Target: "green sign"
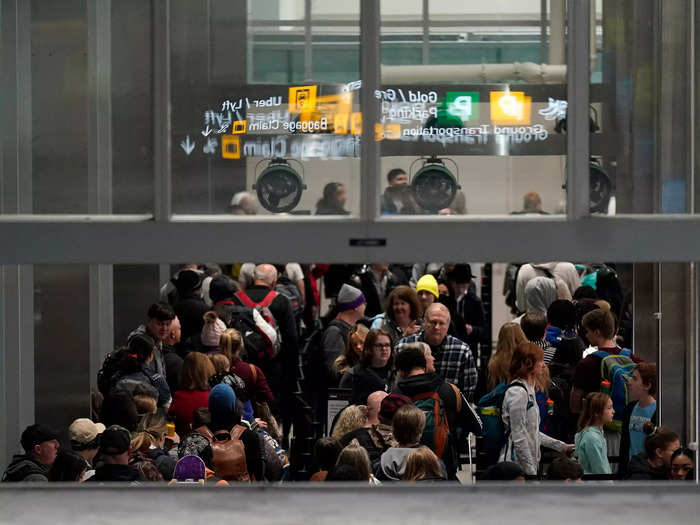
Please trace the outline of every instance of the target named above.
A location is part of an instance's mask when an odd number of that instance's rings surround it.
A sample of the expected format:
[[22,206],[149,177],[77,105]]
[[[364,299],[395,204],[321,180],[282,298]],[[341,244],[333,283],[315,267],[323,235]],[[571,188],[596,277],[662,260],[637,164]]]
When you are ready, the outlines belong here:
[[451,92],[447,91],[445,98],[445,107],[447,114],[458,118],[464,122],[473,120],[476,121],[479,117],[479,110],[478,106],[479,100],[479,92]]

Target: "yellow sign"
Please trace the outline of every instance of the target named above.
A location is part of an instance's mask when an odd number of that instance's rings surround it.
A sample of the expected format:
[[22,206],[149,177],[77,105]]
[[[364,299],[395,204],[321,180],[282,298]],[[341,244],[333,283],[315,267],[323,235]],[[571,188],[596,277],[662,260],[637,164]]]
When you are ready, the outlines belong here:
[[492,91],[490,94],[490,106],[491,120],[493,125],[529,125],[531,121],[531,97],[527,97],[524,92],[500,91]]
[[221,150],[222,154],[222,158],[233,159],[241,159],[241,154],[240,137],[233,135],[222,135],[222,145]]
[[351,114],[350,119],[350,130],[353,135],[362,135],[362,112],[356,112]]
[[244,120],[240,121],[234,121],[233,123],[232,130],[232,134],[245,134],[247,129],[247,120]]
[[288,98],[289,113],[301,113],[305,111],[312,111],[316,105],[317,86],[315,84],[311,86],[306,86],[290,87]]
[[375,141],[380,141],[384,139],[391,140],[396,140],[400,138],[401,134],[401,124],[387,124],[383,125],[378,123],[375,126]]
[[348,112],[343,114],[338,114],[334,115],[333,126],[334,133],[339,134],[347,134],[348,132],[349,116]]

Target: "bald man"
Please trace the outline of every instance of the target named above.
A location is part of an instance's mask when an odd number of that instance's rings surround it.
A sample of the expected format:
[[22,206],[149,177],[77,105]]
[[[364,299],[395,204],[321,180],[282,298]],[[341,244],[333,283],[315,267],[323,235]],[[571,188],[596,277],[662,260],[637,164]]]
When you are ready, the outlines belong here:
[[419,333],[402,338],[397,345],[397,353],[401,352],[408,343],[423,342],[428,344],[435,360],[434,364],[436,373],[446,380],[458,387],[467,399],[471,401],[477,385],[478,375],[475,361],[469,346],[464,342],[447,334],[451,321],[449,311],[446,306],[440,303],[434,303],[427,308],[424,317],[424,329]]
[[381,424],[379,420],[379,413],[382,400],[389,394],[384,391],[375,391],[368,396],[367,405],[368,410],[367,421],[364,427],[355,430],[347,434],[340,439],[342,446],[347,446],[353,439],[357,439],[360,444],[367,450],[372,463],[380,458],[382,453],[391,446],[395,446],[393,438],[391,436],[391,426],[387,425]]
[[263,302],[270,293],[273,298],[269,309],[279,329],[281,340],[281,347],[279,355],[273,361],[262,363],[255,363],[260,365],[276,398],[280,402],[279,411],[286,437],[291,422],[293,407],[293,393],[297,389],[298,355],[298,335],[292,305],[288,298],[274,291],[278,276],[276,268],[270,264],[261,264],[256,266],[253,275],[253,285],[235,294],[233,301],[240,305],[244,305],[242,298],[246,296],[254,303],[258,304]]

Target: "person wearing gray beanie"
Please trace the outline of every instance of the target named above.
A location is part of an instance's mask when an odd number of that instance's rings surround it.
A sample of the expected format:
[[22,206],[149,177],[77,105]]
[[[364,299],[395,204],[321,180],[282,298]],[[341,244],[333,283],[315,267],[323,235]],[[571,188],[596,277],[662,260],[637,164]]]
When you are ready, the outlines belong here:
[[[354,310],[367,303],[362,291],[355,287],[344,283],[339,292],[336,303],[336,308],[338,312],[345,312],[349,310]],[[364,315],[364,308],[361,314]]]

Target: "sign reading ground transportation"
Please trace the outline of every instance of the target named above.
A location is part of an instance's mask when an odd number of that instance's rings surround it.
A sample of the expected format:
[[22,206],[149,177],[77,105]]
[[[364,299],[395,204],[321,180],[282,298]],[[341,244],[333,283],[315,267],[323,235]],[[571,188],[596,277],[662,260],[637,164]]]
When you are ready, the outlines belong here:
[[[184,155],[201,154],[229,159],[252,157],[335,158],[359,157],[363,115],[360,111],[359,97],[362,81],[355,81],[344,85],[328,84],[294,86],[277,90],[273,87],[260,87],[257,94],[245,93],[221,99],[203,110],[199,129],[183,130],[178,142]],[[374,140],[406,145],[425,143],[444,148],[464,147],[465,154],[508,154],[509,148],[519,148],[517,154],[529,154],[525,146],[545,142],[551,136],[555,122],[565,116],[567,102],[561,98],[566,88],[562,86],[522,86],[519,91],[498,85],[473,85],[449,89],[418,86],[387,86],[373,93],[379,103],[379,120],[374,125]],[[197,144],[193,137],[204,138],[204,145]],[[411,148],[412,154],[421,154],[419,149]],[[406,151],[392,146],[390,151]],[[543,154],[540,147],[535,154]]]

